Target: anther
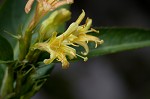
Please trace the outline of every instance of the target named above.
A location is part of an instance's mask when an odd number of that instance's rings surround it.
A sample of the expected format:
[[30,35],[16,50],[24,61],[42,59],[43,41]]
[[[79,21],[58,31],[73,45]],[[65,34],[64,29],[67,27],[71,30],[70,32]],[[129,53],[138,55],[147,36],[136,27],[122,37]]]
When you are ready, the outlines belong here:
[[86,57],[84,57],[78,54],[76,54],[77,56],[83,59],[85,60],[83,61],[87,61],[89,59]]

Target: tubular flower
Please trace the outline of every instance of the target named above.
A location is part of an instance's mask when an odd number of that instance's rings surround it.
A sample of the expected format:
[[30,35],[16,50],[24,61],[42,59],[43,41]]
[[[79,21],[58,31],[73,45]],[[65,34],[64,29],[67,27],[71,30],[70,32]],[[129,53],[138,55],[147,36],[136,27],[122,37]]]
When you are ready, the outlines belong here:
[[28,1],[25,7],[25,12],[28,13],[30,12],[32,5],[34,2],[34,0],[28,0]]
[[61,6],[66,4],[70,4],[73,3],[73,0],[38,0],[37,10],[37,14],[39,15],[43,15],[44,16],[46,14],[48,14],[46,13],[52,11]]
[[70,19],[71,15],[71,12],[68,10],[63,8],[58,10],[57,10],[52,13],[47,19],[44,19],[46,20],[42,22],[39,33],[41,33],[39,35],[39,40],[40,38],[39,42],[40,41],[46,40],[51,37],[52,33],[56,31],[56,29],[57,31],[59,27],[63,24]]
[[[39,12],[41,12],[46,13],[46,12],[54,10],[59,7],[66,4],[70,4],[73,3],[73,0],[36,0],[38,1],[38,5],[37,8]],[[29,13],[33,4],[34,0],[28,0],[28,1],[25,7],[25,12],[28,13]]]
[[50,59],[45,59],[44,62],[46,64],[50,64],[54,59],[58,59],[57,60],[62,62],[62,66],[63,68],[67,68],[69,66],[69,62],[68,62],[66,57],[67,55],[69,59],[72,59],[76,57],[76,50],[73,48],[69,46],[68,47],[69,43],[66,40],[69,36],[71,34],[75,31],[76,31],[77,27],[77,24],[73,23],[72,23],[66,31],[66,33],[65,31],[62,35],[58,36],[57,35],[56,31],[48,42],[40,43],[36,43],[34,47],[34,49],[39,49],[43,51],[47,51],[50,55]]
[[[99,43],[100,44],[101,44],[105,41],[98,39],[100,38],[87,34],[87,33],[91,32],[95,32],[99,33],[99,31],[96,31],[96,30],[92,28],[90,29],[92,23],[92,19],[87,18],[86,21],[86,23],[84,25],[78,26],[77,30],[73,33],[71,34],[68,40],[69,42],[77,44],[83,46],[85,50],[85,52],[80,52],[84,55],[87,55],[89,51],[89,49],[87,44],[90,40],[91,41],[95,42],[95,49]],[[75,23],[79,25],[83,19],[85,15],[84,9],[81,14],[78,19],[77,19]]]
[[36,43],[33,48],[36,49],[43,50],[41,51],[46,51],[50,54],[50,58],[49,59],[45,59],[44,62],[45,64],[49,64],[55,60],[56,58],[59,61],[61,61],[62,65],[63,68],[67,68],[69,65],[69,61],[68,63],[67,56],[70,59],[76,58],[78,56],[84,59],[85,62],[87,59],[87,57],[84,57],[77,54],[75,49],[70,46],[71,45],[75,46],[75,47],[79,45],[83,46],[86,51],[85,53],[82,52],[83,55],[87,55],[89,51],[89,49],[87,43],[90,41],[94,41],[96,44],[96,48],[98,43],[99,44],[103,43],[103,40],[101,40],[98,38],[94,36],[87,34],[89,32],[99,32],[93,29],[89,29],[92,23],[92,21],[91,19],[87,19],[85,24],[80,26],[79,25],[83,19],[85,15],[85,12],[83,11],[77,20],[71,24],[67,30],[62,34],[58,36],[56,32],[52,33],[52,37],[47,41],[43,43]]
[[[37,0],[38,2],[38,3],[36,7],[36,11],[33,18],[30,23],[29,27],[31,28],[36,26],[39,21],[40,21],[42,17],[46,15],[48,12],[52,11],[61,6],[67,4],[72,4],[73,2],[73,0]],[[25,12],[28,13],[30,12],[32,5],[34,1],[35,0],[28,0],[28,1],[25,7]]]

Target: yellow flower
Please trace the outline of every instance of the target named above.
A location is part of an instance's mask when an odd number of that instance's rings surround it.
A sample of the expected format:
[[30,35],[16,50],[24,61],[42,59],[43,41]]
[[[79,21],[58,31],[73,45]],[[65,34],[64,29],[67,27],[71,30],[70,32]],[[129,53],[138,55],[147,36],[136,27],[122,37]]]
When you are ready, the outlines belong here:
[[68,47],[69,43],[65,40],[69,37],[69,35],[75,31],[76,31],[77,27],[77,24],[76,23],[72,23],[66,31],[66,33],[65,31],[62,35],[58,36],[57,35],[56,31],[54,34],[53,32],[53,37],[51,37],[51,38],[48,42],[40,43],[36,43],[34,47],[34,49],[39,49],[43,51],[47,51],[50,55],[50,59],[45,59],[44,62],[45,64],[49,64],[55,59],[59,59],[57,60],[62,62],[62,66],[63,68],[67,68],[69,66],[69,62],[67,60],[66,56],[70,59],[72,59],[76,57],[76,50],[73,48],[69,46]]
[[[96,30],[92,28],[90,29],[92,23],[92,19],[87,18],[86,21],[86,23],[84,25],[78,26],[77,30],[73,33],[72,32],[72,36],[71,34],[68,40],[69,40],[69,42],[77,44],[83,46],[85,50],[85,52],[80,52],[84,55],[87,55],[89,51],[89,49],[87,43],[90,41],[96,42],[94,43],[96,44],[95,47],[96,48],[98,44],[101,44],[105,41],[98,39],[100,38],[87,34],[87,33],[91,32],[95,32],[99,33],[99,31],[96,31]],[[81,14],[78,19],[77,19],[75,23],[79,25],[83,19],[85,15],[84,9]]]
[[50,57],[49,59],[45,59],[44,62],[45,64],[49,64],[55,60],[56,58],[59,61],[61,61],[62,65],[63,68],[67,68],[69,66],[69,62],[68,62],[67,58],[72,59],[77,57],[78,56],[84,59],[85,62],[87,59],[87,57],[84,57],[77,54],[75,49],[70,46],[71,45],[76,46],[80,45],[84,47],[86,51],[85,53],[82,52],[83,55],[87,55],[89,51],[89,49],[87,43],[90,41],[94,41],[96,44],[96,48],[98,43],[99,44],[103,43],[103,40],[101,40],[97,37],[87,34],[89,32],[99,32],[93,29],[89,29],[92,23],[92,20],[88,18],[87,19],[85,24],[80,26],[79,25],[83,19],[85,15],[85,14],[84,10],[82,13],[76,21],[77,22],[73,22],[66,31],[62,34],[58,36],[56,32],[53,33],[51,38],[46,42],[42,43],[36,43],[34,47],[34,49],[38,49],[43,51],[47,51],[50,55]]

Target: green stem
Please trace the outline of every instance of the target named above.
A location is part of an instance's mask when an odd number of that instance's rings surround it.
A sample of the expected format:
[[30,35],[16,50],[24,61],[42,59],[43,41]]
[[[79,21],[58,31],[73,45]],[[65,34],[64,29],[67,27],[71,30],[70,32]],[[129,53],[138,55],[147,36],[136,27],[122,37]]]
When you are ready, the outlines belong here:
[[32,33],[36,27],[40,20],[43,16],[36,16],[36,13],[28,26],[27,30],[25,32],[23,39],[21,40],[19,45],[20,47],[19,59],[20,61],[24,60],[29,50],[31,44],[32,36],[33,33]]
[[16,95],[19,96],[21,91],[20,89],[22,88],[22,80],[23,76],[19,73],[17,73],[16,85],[15,90]]
[[13,93],[13,88],[14,76],[14,72],[13,67],[14,66],[10,65],[6,67],[6,69],[3,81],[2,83],[1,94],[2,99],[8,95],[9,94]]
[[20,39],[19,46],[20,50],[19,59],[21,62],[25,57],[28,52],[31,42],[32,34],[32,28],[30,31],[30,29],[26,31],[24,37],[25,38]]
[[20,53],[19,54],[19,59],[21,62],[24,58],[25,60],[25,57],[27,54],[29,50],[30,44],[31,46],[32,34],[34,33],[32,33],[36,26],[38,22],[35,21],[34,18],[33,18],[25,32],[24,37],[21,38],[19,42]]

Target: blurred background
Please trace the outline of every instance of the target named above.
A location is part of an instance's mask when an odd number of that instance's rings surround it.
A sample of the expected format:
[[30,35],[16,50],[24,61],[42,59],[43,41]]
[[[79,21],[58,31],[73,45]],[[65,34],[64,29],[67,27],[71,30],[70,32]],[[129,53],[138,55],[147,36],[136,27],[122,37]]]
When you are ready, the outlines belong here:
[[[150,99],[150,47],[145,48],[123,52],[120,52],[115,54],[107,55],[91,58],[86,62],[82,60],[78,62],[70,64],[70,68],[66,70],[62,70],[61,65],[57,63],[49,79],[41,90],[41,91],[36,94],[32,99]],[[146,28],[150,28],[150,14],[149,10],[150,0],[75,0],[75,3],[71,7],[72,15],[72,19],[68,23],[68,24],[76,20],[83,8],[84,9],[87,17],[93,18],[93,27],[125,27]]]
[[[91,58],[86,62],[80,61],[76,63],[71,63],[69,69],[65,70],[61,70],[61,64],[57,64],[49,79],[42,89],[33,99],[150,99],[150,47],[146,47],[148,48],[144,48],[136,50],[132,50],[109,55],[107,55]],[[75,0],[75,3],[71,6],[72,16],[72,20],[68,23],[75,21],[78,16],[83,8],[85,11],[87,16],[93,19],[93,27],[110,27],[108,26],[115,27],[129,27],[146,28],[150,28],[150,14],[149,10],[150,0]]]
[[[65,70],[61,70],[61,64],[57,64],[49,79],[42,89],[37,95],[32,98],[35,99],[150,99],[150,47],[146,47],[148,48],[144,48],[136,50],[132,50],[109,55],[107,55],[91,58],[86,62],[80,61],[76,63],[71,63],[69,69]],[[93,27],[110,27],[108,26],[115,27],[129,27],[146,28],[150,28],[150,14],[149,10],[150,0],[75,0],[75,3],[71,6],[72,16],[72,20],[68,22],[70,23],[76,20],[82,9],[84,9],[87,17],[93,18]]]

